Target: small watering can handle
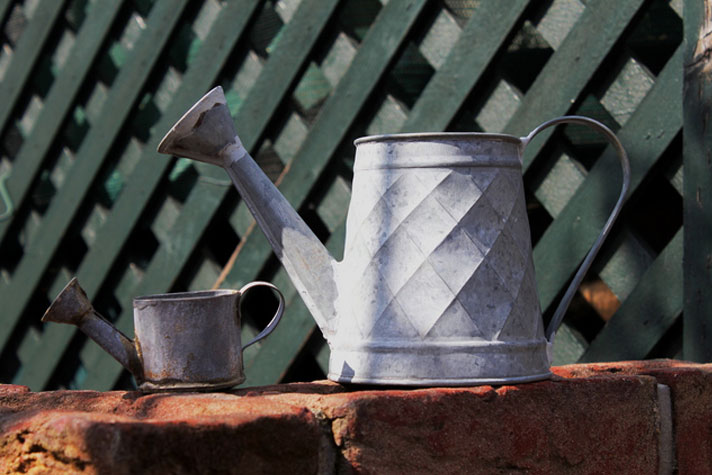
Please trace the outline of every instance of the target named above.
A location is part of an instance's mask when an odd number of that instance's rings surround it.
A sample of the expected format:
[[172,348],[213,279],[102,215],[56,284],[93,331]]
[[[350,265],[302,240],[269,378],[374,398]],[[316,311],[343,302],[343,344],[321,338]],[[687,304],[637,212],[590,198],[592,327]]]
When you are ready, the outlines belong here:
[[275,329],[283,314],[285,306],[285,301],[283,296],[277,287],[268,282],[256,281],[247,284],[239,290],[240,298],[250,289],[259,286],[265,286],[275,291],[279,299],[279,306],[273,317],[269,323],[256,337],[246,344],[242,346],[243,350],[253,344],[267,336]]
[[562,116],[543,123],[534,129],[528,136],[521,138],[523,146],[527,145],[533,138],[543,130],[561,123],[573,123],[587,126],[603,134],[616,151],[622,168],[623,176],[623,182],[618,200],[596,241],[595,241],[566,291],[551,320],[545,334],[547,340],[551,343],[569,305],[585,274],[591,265],[603,242],[606,238],[619,214],[627,196],[630,185],[631,175],[630,164],[626,153],[621,143],[614,133],[605,125],[595,120],[581,116]]

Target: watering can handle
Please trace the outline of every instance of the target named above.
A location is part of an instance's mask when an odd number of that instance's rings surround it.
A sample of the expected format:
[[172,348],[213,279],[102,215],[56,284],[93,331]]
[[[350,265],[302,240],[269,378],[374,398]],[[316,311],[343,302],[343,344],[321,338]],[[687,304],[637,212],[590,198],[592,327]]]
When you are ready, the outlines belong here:
[[606,238],[619,214],[627,196],[630,185],[631,177],[630,164],[626,153],[621,143],[614,133],[605,125],[595,120],[581,116],[562,116],[543,123],[530,132],[528,136],[521,138],[523,148],[538,134],[545,129],[563,123],[573,123],[587,126],[603,134],[616,151],[622,168],[623,176],[623,182],[618,200],[602,230],[580,266],[560,302],[546,330],[546,339],[551,343],[569,305],[585,274],[588,270],[597,254],[603,242]]
[[268,325],[254,338],[249,342],[241,347],[243,350],[253,344],[267,336],[275,329],[283,314],[285,306],[285,301],[283,296],[279,289],[269,282],[256,281],[247,284],[239,290],[241,299],[242,295],[250,289],[259,286],[263,286],[268,287],[276,292],[279,300],[279,305],[277,310]]

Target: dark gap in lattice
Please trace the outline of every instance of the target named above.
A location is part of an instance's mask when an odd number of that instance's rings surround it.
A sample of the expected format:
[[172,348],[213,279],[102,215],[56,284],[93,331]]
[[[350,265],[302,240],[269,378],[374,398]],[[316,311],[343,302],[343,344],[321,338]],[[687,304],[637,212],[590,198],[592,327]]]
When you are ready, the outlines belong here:
[[[170,39],[167,43],[167,54],[169,62],[178,70],[183,74],[188,67],[189,55],[195,41],[199,41],[192,28],[192,20],[198,15],[201,5],[196,2],[188,5]],[[153,72],[162,69],[154,67]]]
[[362,135],[355,135],[348,134],[344,141],[342,143],[337,149],[331,162],[329,167],[335,174],[341,176],[350,186],[353,180],[353,169],[355,158],[356,149],[353,142]]
[[114,20],[101,48],[96,57],[95,62],[90,72],[85,79],[84,84],[80,91],[91,90],[94,83],[98,81],[104,83],[107,87],[111,87],[119,72],[121,65],[117,64],[111,54],[112,48],[117,47],[124,31],[131,21],[132,15],[135,11],[145,17],[146,16],[139,11],[132,9],[130,5],[124,5],[119,11]]
[[[408,38],[395,56],[389,71],[381,82],[385,87],[386,91],[399,101],[406,105],[408,109],[412,108],[429,81],[436,71],[428,60],[423,56],[417,46],[431,27],[441,10],[440,5],[430,3],[413,26]],[[378,87],[378,91],[383,91],[384,87]]]
[[111,322],[115,322],[121,314],[123,310],[123,306],[116,297],[114,293],[114,286],[103,285],[93,300],[93,304],[98,313]]
[[137,12],[139,14],[144,17],[148,16],[153,6],[156,2],[156,0],[132,0],[131,3],[133,7]]
[[527,212],[531,235],[532,248],[534,248],[545,232],[553,220],[544,207],[529,189],[525,187],[525,199]]
[[64,234],[56,253],[58,261],[64,267],[74,272],[78,269],[88,251],[88,247],[80,232],[81,230],[74,226],[74,229],[70,229]]
[[205,245],[210,251],[219,267],[222,268],[226,265],[240,241],[240,238],[228,221],[234,207],[234,200],[228,199],[224,199],[221,205],[216,212],[215,217],[207,228],[205,238]]
[[279,33],[284,24],[282,20],[275,10],[275,2],[271,0],[267,0],[263,5],[261,9],[252,23],[247,34],[251,45],[255,52],[260,56],[264,58],[269,57],[269,52],[268,48]]
[[133,375],[128,371],[124,369],[121,372],[117,380],[111,390],[132,391],[138,390]]
[[366,35],[370,29],[382,7],[381,3],[377,0],[347,0],[343,5],[338,15],[338,22],[344,33],[356,41],[360,43]]
[[[320,328],[316,327],[312,332],[304,346],[304,352],[310,353],[318,364],[318,357],[320,352],[326,347],[325,351],[329,351],[327,342]],[[322,375],[323,373],[326,378],[326,374],[322,370]]]
[[8,273],[12,274],[24,256],[24,249],[20,242],[21,225],[28,219],[29,211],[28,206],[15,211],[15,218],[11,223],[10,228],[4,238],[0,247],[1,263],[0,268],[5,269]]
[[[683,343],[683,333],[684,319],[682,313],[676,317],[675,321],[659,340],[645,357],[646,359],[669,358],[681,358]],[[641,315],[640,318],[648,318],[645,315]],[[644,325],[647,322],[643,320]]]
[[300,352],[296,354],[284,375],[279,382],[281,383],[306,382],[326,379],[326,375],[317,362],[310,348],[322,338],[320,330],[316,328]]
[[447,126],[446,130],[449,132],[484,132],[483,130],[475,120],[476,115],[476,111],[468,106],[460,109],[452,122]]
[[[330,232],[317,213],[317,207],[320,201],[310,194],[299,211],[300,215],[314,233],[323,244],[327,241],[330,235]],[[326,182],[317,179],[317,185],[312,187],[312,192],[315,192],[320,195],[328,190],[328,183],[332,183],[333,179]]]
[[181,203],[184,203],[195,184],[198,179],[199,175],[193,164],[192,160],[185,158],[180,158],[174,161],[173,167],[169,167],[168,181],[166,190],[168,195]]
[[649,3],[643,14],[637,22],[632,22],[633,28],[627,43],[634,57],[647,67],[655,76],[660,72],[683,39],[683,22],[676,12],[672,10],[667,0],[655,0]]
[[[69,343],[65,348],[59,360],[51,363],[54,367],[52,374],[43,388],[35,388],[38,390],[51,390],[71,388],[71,383],[81,365],[80,355],[83,347],[88,340],[87,336],[76,328],[72,337]],[[54,325],[54,323],[49,323],[49,325]]]
[[64,19],[69,27],[75,32],[79,29],[86,18],[88,9],[90,6],[90,0],[72,0],[68,4],[64,13]]
[[119,261],[134,263],[140,269],[145,270],[150,263],[153,256],[159,247],[159,243],[150,227],[152,220],[148,220],[143,217],[139,221],[138,227],[133,231],[127,240],[124,245],[125,254],[122,259],[116,259]]
[[[222,269],[227,263],[240,241],[240,237],[235,232],[228,220],[236,205],[234,196],[228,196],[222,202],[211,221],[196,244],[194,250],[189,257],[171,287],[170,292],[182,292],[188,290],[200,270],[201,264],[206,260],[214,262],[217,269]],[[201,288],[209,288],[213,286],[214,282],[202,283]],[[225,186],[232,186],[230,183]]]
[[153,131],[152,128],[161,118],[161,112],[157,106],[151,93],[143,94],[134,110],[129,116],[130,123],[128,127],[132,133],[140,142],[144,143],[148,142]]
[[[257,331],[261,331],[268,324],[278,308],[278,300],[273,291],[267,287],[261,286],[250,289],[240,299],[240,308],[243,325],[248,324],[252,326]],[[259,280],[268,280],[260,277]]]
[[84,139],[89,131],[90,126],[87,119],[84,107],[85,101],[76,100],[74,107],[69,113],[68,117],[60,128],[60,139],[64,145],[74,153],[78,151]]
[[6,156],[12,161],[17,155],[24,141],[24,140],[15,120],[10,120],[2,136],[1,146],[5,156]]
[[23,333],[13,332],[13,334],[5,345],[0,353],[0,382],[5,383],[10,383],[20,369],[22,365],[17,355],[17,352]]
[[52,199],[58,190],[56,188],[50,179],[50,171],[46,169],[40,172],[32,188],[29,196],[29,200],[34,210],[35,210],[43,216],[46,211]]
[[519,22],[514,30],[514,35],[507,38],[505,51],[498,58],[497,62],[502,72],[502,78],[515,87],[524,95],[546,64],[554,51],[548,44],[528,19],[538,11],[534,10],[527,10],[523,20]]
[[683,201],[681,196],[660,173],[645,179],[644,186],[637,190],[630,205],[637,212],[631,212],[627,218],[631,228],[657,253],[661,253],[683,224],[683,216],[682,209]]
[[[90,191],[84,201],[96,202],[106,208],[111,209],[121,193],[128,177],[121,174],[116,168],[120,161],[125,150],[130,145],[130,137],[125,129],[122,129],[107,153],[104,162],[97,173]],[[102,157],[96,157],[97,161]]]
[[[428,61],[424,58],[414,43],[409,42],[398,57],[395,63],[386,77],[384,81],[385,88],[394,98],[407,105],[408,109],[412,108],[435,71]],[[385,92],[381,87],[377,90]]]

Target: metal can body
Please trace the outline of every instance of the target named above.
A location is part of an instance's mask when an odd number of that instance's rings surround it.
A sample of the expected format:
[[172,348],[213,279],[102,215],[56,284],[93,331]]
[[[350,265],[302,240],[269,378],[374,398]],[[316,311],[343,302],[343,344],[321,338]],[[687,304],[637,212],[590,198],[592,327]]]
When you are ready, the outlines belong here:
[[144,383],[140,387],[144,390],[207,390],[233,386],[244,381],[239,314],[237,310],[239,292],[235,290],[215,290],[155,295],[134,299],[134,318],[136,346],[143,364]]
[[521,169],[521,141],[516,137],[493,134],[409,134],[358,139],[352,195],[359,198],[352,201],[348,214],[346,244],[342,267],[349,270],[340,277],[338,310],[340,317],[332,346],[329,378],[341,381],[418,385],[455,384],[462,385],[543,379],[549,376],[549,365],[537,294]]

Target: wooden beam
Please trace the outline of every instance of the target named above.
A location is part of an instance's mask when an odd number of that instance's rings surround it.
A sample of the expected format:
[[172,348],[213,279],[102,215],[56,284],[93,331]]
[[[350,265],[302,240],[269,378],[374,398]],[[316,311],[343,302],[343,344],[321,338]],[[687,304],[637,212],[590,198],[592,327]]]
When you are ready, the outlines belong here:
[[712,288],[712,124],[709,119],[712,109],[712,0],[686,0],[684,4],[684,39],[685,43],[683,105],[683,161],[684,233],[683,262],[684,270],[683,357],[688,360],[704,362],[712,361],[712,298],[709,293]]

